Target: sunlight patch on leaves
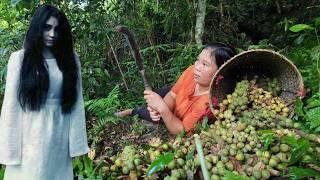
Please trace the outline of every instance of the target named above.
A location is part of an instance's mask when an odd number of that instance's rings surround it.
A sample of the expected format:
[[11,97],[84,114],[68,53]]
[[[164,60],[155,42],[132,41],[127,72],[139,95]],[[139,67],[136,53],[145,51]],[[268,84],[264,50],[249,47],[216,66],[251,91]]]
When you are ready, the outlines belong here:
[[303,30],[313,30],[314,28],[309,25],[305,24],[297,24],[289,28],[290,31],[295,32],[299,32]]

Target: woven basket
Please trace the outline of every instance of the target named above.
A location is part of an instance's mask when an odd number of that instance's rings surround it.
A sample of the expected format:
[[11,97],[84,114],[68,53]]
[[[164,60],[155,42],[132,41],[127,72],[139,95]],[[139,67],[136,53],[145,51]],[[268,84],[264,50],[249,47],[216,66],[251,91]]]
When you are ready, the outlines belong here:
[[[302,76],[293,63],[284,56],[278,53],[271,50],[260,49],[256,49],[243,52],[237,55],[231,59],[220,68],[215,74],[212,79],[210,86],[210,101],[214,96],[218,98],[219,102],[226,98],[226,95],[232,93],[234,90],[236,83],[242,80],[245,75],[250,81],[255,75],[264,78],[277,78],[281,85],[281,91],[280,96],[286,103],[290,110],[290,116],[293,116],[294,103],[297,93],[298,89],[303,88],[303,83]],[[210,102],[210,108],[212,112],[214,108],[211,100]]]

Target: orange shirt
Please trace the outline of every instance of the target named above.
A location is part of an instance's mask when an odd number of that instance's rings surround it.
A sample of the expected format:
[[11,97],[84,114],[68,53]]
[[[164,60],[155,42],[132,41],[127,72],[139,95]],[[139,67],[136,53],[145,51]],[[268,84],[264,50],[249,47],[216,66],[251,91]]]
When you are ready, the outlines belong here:
[[185,130],[190,131],[200,119],[209,103],[209,99],[208,94],[204,94],[199,96],[195,96],[193,95],[195,90],[196,84],[196,83],[193,76],[194,66],[194,64],[186,69],[172,88],[171,90],[176,94],[176,99],[174,113],[179,119],[181,119]]

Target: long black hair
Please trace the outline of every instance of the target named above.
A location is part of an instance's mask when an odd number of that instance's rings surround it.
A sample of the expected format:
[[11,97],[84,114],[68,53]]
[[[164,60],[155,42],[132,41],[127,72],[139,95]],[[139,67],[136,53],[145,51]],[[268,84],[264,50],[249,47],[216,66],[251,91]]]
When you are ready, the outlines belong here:
[[216,62],[215,62],[218,67],[218,68],[223,64],[236,55],[236,51],[232,46],[219,42],[215,42],[217,43],[208,44],[204,46],[204,49],[208,49],[212,50],[211,55],[215,57]]
[[65,114],[70,112],[77,99],[77,94],[78,70],[73,49],[73,43],[70,25],[64,13],[59,10],[55,7],[51,5],[41,5],[36,11],[32,19],[28,30],[26,34],[24,45],[24,55],[20,75],[20,83],[18,93],[18,98],[21,106],[24,110],[28,109],[34,111],[38,111],[45,104],[49,87],[49,77],[48,73],[42,52],[44,48],[43,34],[47,20],[51,17],[55,17],[58,21],[57,31],[58,35],[57,40],[51,50],[57,61],[58,66],[62,73],[63,77],[62,93],[61,102],[62,110]]

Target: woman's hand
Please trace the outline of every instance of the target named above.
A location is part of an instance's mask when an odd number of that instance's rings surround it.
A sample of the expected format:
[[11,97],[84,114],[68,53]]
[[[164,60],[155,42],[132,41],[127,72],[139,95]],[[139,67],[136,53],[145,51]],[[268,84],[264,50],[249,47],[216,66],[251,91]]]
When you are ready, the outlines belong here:
[[159,113],[150,107],[148,106],[147,108],[150,114],[151,119],[154,121],[159,121],[161,117]]
[[144,98],[149,107],[155,111],[157,111],[159,113],[163,112],[167,107],[168,109],[167,105],[164,101],[162,97],[156,93],[150,90],[145,90],[144,93]]

